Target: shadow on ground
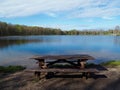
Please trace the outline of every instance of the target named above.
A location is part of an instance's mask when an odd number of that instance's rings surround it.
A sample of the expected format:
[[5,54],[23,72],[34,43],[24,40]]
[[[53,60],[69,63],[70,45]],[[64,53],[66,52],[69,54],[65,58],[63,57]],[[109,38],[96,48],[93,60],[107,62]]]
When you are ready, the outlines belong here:
[[27,76],[27,73],[26,76],[23,72],[19,72],[19,73],[12,74],[10,75],[6,75],[6,79],[4,75],[4,77],[0,79],[0,90],[17,90],[21,87],[23,87],[27,85],[27,81],[32,81],[33,79],[34,78],[29,78],[32,76]]
[[[56,75],[49,77],[52,78],[82,78],[84,77],[80,74],[78,74],[74,75],[76,74],[72,75],[68,74],[70,75]],[[93,74],[89,77],[88,78],[98,79],[101,78],[107,78],[107,76],[103,74]]]
[[11,75],[0,79],[0,90],[120,90],[120,71],[118,67],[118,69],[114,69],[114,68],[107,71],[103,72],[105,73],[100,73],[96,74],[91,77],[87,79],[82,78],[81,74],[79,74],[73,73],[75,74],[67,73],[69,74],[58,73],[52,78],[48,79],[42,78],[40,80],[36,80],[33,74],[27,73],[28,72],[23,72]]

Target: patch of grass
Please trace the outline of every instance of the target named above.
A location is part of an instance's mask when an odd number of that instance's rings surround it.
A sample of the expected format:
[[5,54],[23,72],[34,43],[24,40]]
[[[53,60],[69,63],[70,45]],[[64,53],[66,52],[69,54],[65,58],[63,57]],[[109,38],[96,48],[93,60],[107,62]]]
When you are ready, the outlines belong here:
[[0,73],[12,73],[23,70],[26,68],[22,66],[0,66]]
[[113,61],[109,61],[107,62],[101,63],[101,65],[108,66],[120,66],[120,61],[111,60]]

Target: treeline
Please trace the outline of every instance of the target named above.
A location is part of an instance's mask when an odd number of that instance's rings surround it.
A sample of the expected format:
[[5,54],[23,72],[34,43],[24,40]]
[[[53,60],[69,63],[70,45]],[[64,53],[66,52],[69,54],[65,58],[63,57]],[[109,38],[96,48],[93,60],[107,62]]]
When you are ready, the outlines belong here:
[[58,34],[62,35],[63,33],[63,31],[59,29],[46,28],[34,26],[33,28],[32,26],[18,25],[8,24],[4,22],[0,22],[0,36],[13,35],[60,35]]
[[115,34],[120,35],[120,27],[118,26],[115,27],[115,29],[107,30],[106,31],[102,30],[83,30],[81,31],[77,30],[63,31],[60,29],[46,28],[34,26],[30,26],[20,25],[16,24],[18,25],[9,24],[5,22],[0,22],[0,36],[4,36],[17,35],[106,35]]

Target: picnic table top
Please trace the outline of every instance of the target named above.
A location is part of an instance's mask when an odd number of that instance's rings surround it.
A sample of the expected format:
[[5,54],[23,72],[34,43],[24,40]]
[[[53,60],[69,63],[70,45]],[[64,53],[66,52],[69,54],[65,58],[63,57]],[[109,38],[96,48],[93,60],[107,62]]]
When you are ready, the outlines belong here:
[[49,55],[35,56],[30,59],[40,60],[42,59],[46,60],[44,59],[51,60],[58,59],[56,60],[65,59],[81,59],[90,60],[94,60],[95,58],[89,55],[85,54],[78,54],[74,55]]

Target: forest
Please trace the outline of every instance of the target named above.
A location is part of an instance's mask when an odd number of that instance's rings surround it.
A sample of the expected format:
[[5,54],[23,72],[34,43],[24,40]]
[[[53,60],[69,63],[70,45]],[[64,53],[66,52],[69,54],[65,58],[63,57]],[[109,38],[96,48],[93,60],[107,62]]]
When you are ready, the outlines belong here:
[[116,26],[114,29],[104,30],[86,30],[88,29],[84,30],[76,30],[74,29],[69,31],[65,30],[67,31],[64,30],[52,28],[47,28],[35,26],[29,26],[16,24],[12,24],[4,22],[1,22],[0,20],[0,36],[7,36],[22,35],[120,35],[120,26]]

